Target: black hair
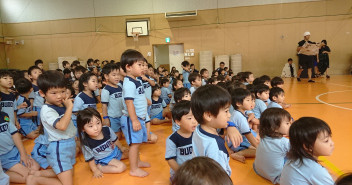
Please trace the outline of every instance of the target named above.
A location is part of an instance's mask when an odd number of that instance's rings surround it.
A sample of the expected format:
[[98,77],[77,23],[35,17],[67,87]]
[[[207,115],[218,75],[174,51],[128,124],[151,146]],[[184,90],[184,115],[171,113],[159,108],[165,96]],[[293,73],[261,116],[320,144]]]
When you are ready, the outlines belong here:
[[31,75],[31,72],[36,69],[41,70],[38,66],[34,65],[36,66],[32,66],[28,68],[28,75]]
[[241,75],[241,79],[243,82],[247,82],[247,80],[251,74],[252,74],[254,73],[248,71],[246,72],[242,72]]
[[188,61],[184,61],[180,64],[184,67],[186,67],[190,65],[190,63]]
[[190,112],[191,108],[191,102],[186,100],[183,100],[175,104],[172,110],[172,117],[175,122],[178,121],[180,121],[182,118],[182,116],[186,115]]
[[262,94],[263,92],[270,91],[270,89],[267,85],[263,84],[258,84],[260,85],[256,85],[255,88],[255,94],[256,98],[258,98],[258,94],[257,96],[258,92],[260,94]]
[[218,82],[216,85],[225,89],[227,89],[226,83],[221,81],[222,82]]
[[289,63],[289,61],[293,61],[292,57],[291,59],[290,57],[288,60]]
[[300,164],[302,164],[304,158],[307,158],[317,162],[317,160],[313,155],[313,150],[315,142],[317,138],[320,133],[327,133],[330,137],[332,133],[328,124],[322,120],[317,118],[311,117],[302,117],[294,122],[291,126],[289,130],[290,149],[287,156],[291,161],[299,160]]
[[176,78],[174,78],[173,81],[172,86],[172,90],[175,91],[176,91],[175,86],[177,86],[177,82],[180,81],[182,82],[183,81]]
[[71,70],[67,68],[66,67],[63,71],[63,74],[71,74]]
[[13,74],[9,71],[4,69],[1,69],[0,72],[0,78],[6,77],[10,77],[13,78]]
[[191,73],[188,78],[188,80],[192,85],[192,82],[197,81],[195,80],[199,77],[201,80],[201,75],[197,73]]
[[200,75],[203,76],[203,75],[207,70],[208,72],[208,70],[204,68],[200,70]]
[[66,82],[63,73],[60,72],[55,70],[48,70],[43,73],[38,77],[37,82],[39,89],[45,94],[49,90],[52,88],[66,88]]
[[195,65],[194,64],[190,64],[191,67]]
[[225,76],[224,76],[220,74],[218,74],[217,79],[217,81],[224,81],[225,80]]
[[91,107],[89,107],[85,109],[78,112],[77,115],[77,128],[79,139],[82,144],[86,146],[89,146],[89,144],[86,139],[90,137],[84,132],[84,125],[92,121],[92,118],[95,117],[100,121],[102,125],[102,121],[100,113],[95,109]]
[[65,61],[62,62],[62,66],[64,67],[65,65],[69,64],[69,62],[65,60]]
[[138,61],[144,61],[144,58],[142,54],[138,51],[131,49],[127,49],[129,50],[124,51],[122,55],[121,56],[121,60],[120,58],[121,66],[120,66],[126,73],[126,65],[131,66]]
[[156,84],[155,86],[152,86],[152,96],[156,90],[160,89],[160,86]]
[[218,86],[209,84],[209,85],[202,86],[197,89],[192,95],[191,104],[192,111],[195,118],[199,124],[204,124],[205,121],[203,117],[204,113],[208,112],[212,115],[216,117],[221,109],[224,108],[231,103],[231,97],[229,93],[224,89]]
[[171,185],[234,185],[230,177],[217,161],[208,157],[200,156],[202,157],[196,157],[183,163],[180,167],[176,172],[174,177],[172,180]]
[[73,95],[72,99],[73,98],[77,95],[75,95],[75,91],[70,83],[68,86],[67,84],[67,90],[68,88],[71,92],[72,97]]
[[269,81],[270,83],[271,79],[268,75],[261,75],[263,76],[259,77],[259,80],[264,83],[267,81]]
[[149,63],[148,64],[148,69],[151,68],[155,69],[154,68],[153,65]]
[[279,85],[284,84],[284,80],[280,77],[275,77],[271,79],[271,86],[273,87],[277,87]]
[[41,59],[37,59],[35,62],[35,66],[38,66],[39,64],[43,64],[43,61]]
[[217,81],[216,77],[212,77],[208,79],[207,84],[211,84],[215,82],[216,81]]
[[320,42],[325,43],[325,45],[327,45],[327,41],[325,39]]
[[79,83],[78,87],[79,85],[79,90],[80,92],[84,91],[85,87],[84,88],[84,83],[88,83],[88,82],[92,76],[96,76],[95,74],[91,72],[89,72],[82,74],[82,75],[79,79]]
[[88,70],[84,67],[79,65],[74,69],[74,72],[80,72],[84,73]]
[[161,78],[160,83],[161,87],[162,86],[166,83],[170,81],[166,78]]
[[88,65],[94,62],[95,61],[91,58],[89,58],[86,63],[87,63],[87,66],[90,66]]
[[220,62],[220,66],[222,64],[226,65],[225,64],[224,62]]
[[21,94],[28,93],[32,88],[32,84],[28,79],[24,78],[19,78],[19,79],[15,81],[15,86],[18,93]]
[[352,183],[352,173],[346,173],[342,175],[335,181],[335,185],[351,185]]
[[289,122],[291,119],[291,115],[286,110],[279,108],[268,108],[262,113],[260,118],[259,133],[260,137],[263,138],[267,136],[270,137],[275,138],[279,138],[283,136],[282,134],[275,132],[275,130],[279,129],[283,120],[286,118]]
[[273,97],[277,97],[282,93],[284,93],[284,90],[282,88],[278,87],[274,87],[270,89],[269,95],[269,99],[272,101],[273,101]]
[[168,72],[168,70],[167,69],[163,69],[162,73],[163,72]]
[[240,103],[242,105],[245,98],[249,96],[251,96],[251,92],[249,90],[241,88],[236,88],[238,89],[234,89],[231,94],[232,99],[231,100],[232,106],[237,110],[239,108],[236,104],[236,103]]
[[174,92],[174,99],[176,103],[180,101],[181,101],[184,96],[184,95],[188,94],[191,95],[191,93],[189,89],[187,88],[183,87],[178,89]]
[[105,67],[102,68],[102,72],[105,76],[106,73],[106,75],[110,74],[113,70],[119,70],[119,68],[117,64],[113,63],[109,63],[103,66]]
[[[254,85],[252,84],[248,84],[244,87],[247,87],[245,89],[249,90],[253,95],[255,95],[255,90],[256,90]],[[254,97],[255,97],[256,96],[254,96]]]
[[70,64],[72,65],[76,65],[76,66],[80,65],[80,61],[76,60],[75,60]]

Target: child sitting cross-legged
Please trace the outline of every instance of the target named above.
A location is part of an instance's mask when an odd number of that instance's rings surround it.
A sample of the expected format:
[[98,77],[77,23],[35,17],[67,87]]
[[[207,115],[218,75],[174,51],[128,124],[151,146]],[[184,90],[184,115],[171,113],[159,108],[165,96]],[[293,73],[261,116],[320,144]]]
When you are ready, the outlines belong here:
[[197,126],[197,122],[192,114],[190,101],[184,100],[175,105],[174,109],[172,111],[173,120],[179,125],[180,129],[175,132],[168,137],[166,141],[166,152],[165,157],[170,167],[170,180],[172,180],[175,172],[176,172],[181,164],[188,160],[192,158],[192,138],[193,132]]
[[255,157],[256,148],[259,143],[259,139],[256,138],[256,133],[250,129],[245,112],[246,111],[251,109],[252,99],[250,91],[242,88],[239,88],[232,91],[231,95],[232,99],[232,104],[235,110],[231,117],[230,122],[234,123],[236,127],[242,135],[244,141],[238,147],[234,147],[230,141],[227,146],[235,153],[230,154],[232,158],[241,162],[245,164],[245,157]]
[[[177,89],[174,94],[174,99],[176,103],[176,104],[182,100],[186,100],[190,101],[191,100],[191,96],[190,91],[188,88],[183,87],[178,89]],[[180,128],[179,125],[178,126],[172,118],[172,131],[174,132],[178,130]]]
[[78,112],[77,119],[77,125],[78,133],[80,140],[85,161],[89,163],[90,168],[92,171],[94,177],[99,178],[103,176],[103,173],[121,173],[126,170],[126,165],[119,160],[122,159],[127,158],[128,150],[123,147],[122,146],[113,130],[109,127],[103,126],[102,122],[101,117],[98,111],[93,108],[87,108]]
[[267,109],[267,105],[265,103],[269,98],[269,88],[268,86],[263,84],[258,84],[260,85],[255,86],[255,94],[256,98],[255,102],[255,106],[253,110],[254,113],[256,118],[259,119],[260,119],[262,113]]
[[160,80],[161,90],[161,97],[165,102],[168,105],[169,104],[171,100],[172,94],[171,90],[169,88],[170,83],[168,79],[167,78],[163,78]]
[[152,87],[152,103],[150,112],[151,122],[152,125],[156,125],[166,123],[170,123],[171,121],[171,112],[166,109],[167,106],[165,102],[161,97],[160,99],[161,92],[160,87],[157,85],[156,85]]

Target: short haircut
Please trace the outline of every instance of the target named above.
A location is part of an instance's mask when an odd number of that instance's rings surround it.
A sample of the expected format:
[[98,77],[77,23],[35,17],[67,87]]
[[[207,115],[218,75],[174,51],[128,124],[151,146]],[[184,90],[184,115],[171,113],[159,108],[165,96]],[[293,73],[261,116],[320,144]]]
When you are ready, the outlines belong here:
[[73,65],[71,64],[78,66],[76,65],[80,65],[80,61],[76,60],[75,60],[70,64]]
[[284,80],[280,77],[275,77],[271,79],[271,86],[273,87],[277,87],[279,85],[284,84]]
[[320,42],[324,43],[326,45],[327,45],[327,41],[325,39]]
[[89,72],[82,74],[82,75],[79,79],[79,86],[78,84],[79,90],[80,92],[84,91],[85,87],[84,88],[84,83],[88,83],[88,82],[92,76],[96,76],[95,74],[91,72]]
[[154,68],[153,65],[149,63],[148,64],[148,69],[151,68],[155,69]]
[[255,88],[255,94],[256,98],[258,98],[257,93],[262,94],[263,92],[270,91],[270,89],[267,85],[263,84],[258,84],[260,85],[256,85]]
[[166,78],[161,78],[160,81],[160,85],[162,86],[168,82],[170,81]]
[[119,68],[117,64],[113,63],[109,63],[105,65],[104,66],[102,69],[102,73],[107,75],[109,74],[114,70],[119,70]]
[[208,72],[208,70],[204,68],[200,70],[200,74],[202,77],[207,70]]
[[176,103],[180,101],[181,101],[184,96],[184,95],[189,94],[191,94],[190,90],[187,88],[183,87],[178,89],[174,92],[174,99]]
[[90,57],[87,61],[87,66],[95,61],[91,58]]
[[156,90],[160,89],[160,86],[156,84],[157,85],[152,86],[152,96]]
[[275,130],[279,129],[282,122],[286,117],[290,122],[291,118],[291,115],[286,110],[279,108],[268,108],[262,113],[260,118],[259,133],[260,137],[263,138],[267,136],[269,137],[276,138],[282,137],[283,135],[275,131]]
[[191,67],[196,65],[194,65],[194,64],[190,64]]
[[225,77],[223,75],[219,74],[218,73],[217,80],[218,81],[224,81],[225,79]]
[[63,74],[71,74],[71,70],[67,68],[66,67],[63,71]]
[[251,96],[251,92],[249,90],[240,88],[239,88],[232,90],[231,97],[232,97],[231,100],[232,106],[237,110],[239,108],[236,104],[236,103],[240,103],[242,105],[245,98],[249,96]]
[[72,94],[74,98],[75,96],[75,91],[72,86],[73,85],[69,84],[66,86],[68,90],[69,89],[71,92],[71,96]]
[[195,118],[199,124],[204,124],[205,121],[203,117],[204,113],[208,112],[212,115],[216,117],[218,114],[221,108],[223,108],[231,103],[231,97],[229,93],[224,89],[218,86],[209,84],[209,85],[202,86],[197,89],[192,95],[191,104],[192,111]]
[[65,88],[66,86],[66,82],[63,73],[60,72],[55,70],[50,70],[46,71],[38,77],[37,82],[39,89],[45,94],[49,90],[52,88]]
[[220,65],[223,65],[221,64],[225,65],[225,63],[224,62],[220,62]]
[[290,149],[288,153],[287,152],[287,157],[292,161],[299,160],[299,163],[302,164],[304,158],[307,158],[317,162],[317,159],[313,155],[313,149],[315,142],[317,138],[320,133],[327,133],[330,137],[332,133],[328,124],[322,120],[317,118],[311,117],[302,117],[294,122],[291,126],[289,130]]
[[62,62],[62,66],[64,67],[65,65],[69,64],[69,62],[65,60],[65,61]]
[[77,66],[74,70],[74,72],[80,72],[84,73],[88,70],[84,67],[79,65],[80,66]]
[[183,163],[176,172],[174,177],[172,180],[171,185],[228,185],[234,185],[230,177],[218,162],[208,157],[200,156],[202,157],[196,157]]
[[7,77],[13,77],[13,75],[10,71],[3,69],[1,69],[0,72],[0,78]]
[[184,61],[180,64],[184,67],[186,67],[190,65],[190,63],[188,61]]
[[201,75],[197,73],[191,73],[188,78],[188,80],[192,85],[192,82],[195,82],[197,78],[200,78],[201,80]]
[[284,90],[282,88],[276,87],[274,87],[270,89],[269,95],[269,99],[272,101],[273,101],[273,97],[277,97],[282,93],[284,93]]
[[32,66],[28,68],[28,75],[31,75],[31,72],[36,69],[41,70],[40,68],[35,65],[36,66]]
[[269,81],[270,83],[271,80],[269,76],[267,75],[261,75],[263,76],[259,77],[259,80],[263,82],[263,83],[267,81]]
[[288,60],[289,63],[289,61],[293,61],[292,57],[291,59],[290,57]]
[[43,61],[41,59],[37,59],[35,62],[35,66],[38,66],[39,64],[43,64]]
[[135,50],[131,49],[127,49],[129,50],[124,51],[122,55],[121,56],[121,60],[120,58],[121,66],[120,66],[126,73],[126,65],[131,66],[138,61],[144,61],[144,59],[143,55],[139,52]]
[[175,104],[175,105],[172,110],[172,117],[175,122],[178,121],[180,121],[182,118],[182,116],[186,115],[190,112],[191,108],[191,102],[186,100],[183,100],[179,102]]
[[218,82],[216,85],[225,89],[227,89],[226,83],[224,82]]
[[216,77],[212,77],[208,79],[207,84],[211,84],[215,82],[216,80],[217,82],[217,78]]
[[175,78],[173,81],[172,86],[172,90],[175,91],[176,91],[175,86],[176,86],[178,81],[182,81],[181,82],[183,81]]
[[15,81],[15,86],[18,93],[21,94],[28,93],[32,88],[32,84],[28,79],[24,78],[19,78],[19,79]]
[[339,177],[338,178],[335,182],[335,185],[351,185],[352,183],[352,173],[350,172],[348,173],[346,173],[342,175]]
[[247,72],[243,72],[241,73],[241,77],[240,77],[243,82],[247,82],[247,77],[248,79],[250,75],[254,73],[248,71]]

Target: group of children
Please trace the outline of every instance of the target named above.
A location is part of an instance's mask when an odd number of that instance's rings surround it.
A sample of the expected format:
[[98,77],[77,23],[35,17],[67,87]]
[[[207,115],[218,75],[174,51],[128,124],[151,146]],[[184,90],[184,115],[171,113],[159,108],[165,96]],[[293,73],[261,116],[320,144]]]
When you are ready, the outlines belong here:
[[[162,68],[155,69],[137,50],[126,50],[118,63],[107,63],[101,68],[97,66],[99,61],[87,60],[88,70],[76,62],[63,62],[64,71],[42,71],[42,61],[28,69],[28,76],[14,80],[12,74],[4,70],[0,72],[1,108],[1,135],[3,139],[0,149],[1,165],[5,173],[0,173],[0,182],[10,182],[33,184],[73,184],[73,167],[77,153],[82,152],[85,160],[89,165],[94,177],[100,178],[105,173],[120,173],[126,170],[126,165],[119,160],[128,158],[130,163],[129,172],[130,176],[145,177],[149,173],[142,169],[152,166],[147,162],[140,160],[139,151],[141,143],[157,143],[157,136],[150,131],[153,124],[172,123],[172,134],[167,138],[165,158],[170,167],[170,181],[174,184],[182,184],[183,164],[199,156],[209,157],[222,167],[217,173],[225,173],[227,177],[231,175],[230,157],[243,163],[247,157],[255,157],[253,168],[256,173],[274,183],[291,184],[297,181],[314,184],[334,184],[333,180],[325,168],[318,164],[318,156],[331,155],[334,145],[331,139],[331,131],[328,125],[320,119],[308,117],[300,118],[292,124],[292,118],[285,109],[291,106],[285,103],[285,96],[282,87],[284,82],[279,76],[272,79],[265,75],[255,79],[251,72],[242,72],[236,75],[225,69],[223,62],[210,78],[208,69],[202,69],[199,73],[186,61],[182,62],[182,73],[173,68],[170,74]],[[21,136],[36,140],[30,158],[26,153],[21,140]],[[129,147],[125,147],[118,141],[124,137]],[[101,114],[96,110],[99,102],[103,103]]]

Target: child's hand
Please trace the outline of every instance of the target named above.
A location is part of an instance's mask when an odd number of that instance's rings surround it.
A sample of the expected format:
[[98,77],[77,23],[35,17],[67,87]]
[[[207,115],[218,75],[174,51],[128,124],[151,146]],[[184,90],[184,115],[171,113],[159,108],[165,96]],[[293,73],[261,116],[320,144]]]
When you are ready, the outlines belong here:
[[151,141],[151,135],[149,131],[147,134],[147,140],[150,141]]
[[18,121],[16,119],[15,124],[16,128],[18,129],[22,128],[21,127]]
[[130,150],[126,147],[122,146],[120,149],[122,153],[128,152]]
[[22,155],[20,157],[20,162],[24,164],[27,168],[31,168],[33,162],[31,158],[26,154]]
[[94,171],[93,172],[93,177],[98,178],[102,178],[103,177],[103,173],[98,169]]
[[108,118],[103,120],[103,125],[106,126],[111,127],[110,122],[110,120]]
[[26,107],[28,106],[26,102],[24,102],[18,106],[17,109],[27,108]]
[[149,79],[144,75],[140,76],[142,77],[142,80],[147,81]]
[[65,98],[63,101],[64,106],[67,108],[72,108],[73,106],[73,100],[72,99],[68,97],[69,98]]
[[227,138],[228,142],[232,141],[231,142],[234,147],[238,147],[243,141],[242,135],[239,132],[236,127],[228,127],[227,130]]
[[136,131],[142,130],[141,129],[141,125],[139,121],[132,121],[133,130]]

